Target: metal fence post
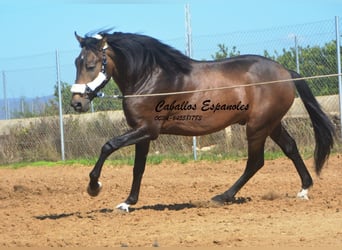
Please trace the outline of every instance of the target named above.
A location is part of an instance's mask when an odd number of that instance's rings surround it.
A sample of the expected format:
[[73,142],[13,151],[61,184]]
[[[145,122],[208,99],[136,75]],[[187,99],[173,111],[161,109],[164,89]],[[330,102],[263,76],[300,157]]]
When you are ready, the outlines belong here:
[[[339,92],[340,118],[340,123],[342,124],[342,85],[341,66],[341,56],[340,45],[340,41],[339,22],[339,18],[337,15],[335,18],[336,36],[336,43],[337,61],[337,70],[339,75],[338,76]],[[341,139],[342,137],[342,126],[341,127]]]
[[[191,25],[190,8],[189,4],[186,4],[185,7],[185,16],[186,34],[186,55],[191,58],[192,56],[192,38]],[[196,136],[193,136],[193,152],[194,160],[197,160],[197,140]]]
[[297,36],[294,37],[295,41],[295,46],[296,62],[296,69],[297,73],[300,73],[299,57],[299,53],[298,42]]
[[6,76],[5,71],[2,71],[3,87],[4,95],[3,93],[5,112],[5,118],[6,120],[10,119],[9,112],[8,102],[7,98],[6,81]]
[[60,132],[61,150],[61,158],[63,162],[65,160],[64,141],[64,130],[63,119],[62,100],[61,82],[60,79],[60,66],[59,53],[57,49],[56,52],[56,62],[57,78],[58,92],[59,110],[59,116]]

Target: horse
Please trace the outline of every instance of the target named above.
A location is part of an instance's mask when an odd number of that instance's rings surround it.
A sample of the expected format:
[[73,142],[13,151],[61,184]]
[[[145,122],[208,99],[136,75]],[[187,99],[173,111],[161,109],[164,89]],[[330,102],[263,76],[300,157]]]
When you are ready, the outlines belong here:
[[308,199],[308,190],[313,185],[313,181],[300,155],[295,141],[280,122],[293,103],[297,91],[304,104],[312,123],[315,137],[314,162],[315,172],[319,175],[334,145],[334,126],[318,103],[305,80],[298,73],[287,69],[275,61],[256,55],[244,55],[216,61],[199,61],[191,59],[172,47],[150,36],[132,33],[100,31],[93,35],[79,36],[75,31],[75,36],[81,48],[81,52],[75,60],[75,65],[77,70],[75,83],[71,87],[72,96],[71,105],[76,112],[86,112],[93,98],[97,97],[99,90],[105,86],[112,77],[122,94],[122,104],[125,117],[130,129],[125,133],[109,140],[102,146],[98,160],[89,175],[90,179],[87,190],[90,196],[97,196],[103,186],[99,180],[103,164],[108,156],[122,147],[135,145],[135,156],[131,189],[127,199],[116,207],[129,213],[130,207],[138,202],[141,183],[151,140],[157,139],[160,134],[170,134],[186,136],[201,136],[221,130],[232,124],[245,125],[248,145],[248,157],[245,169],[240,178],[227,190],[213,197],[212,201],[219,204],[225,204],[236,200],[235,195],[264,164],[264,147],[266,138],[270,137],[282,150],[287,157],[292,160],[301,180],[301,191],[296,195],[303,199]]

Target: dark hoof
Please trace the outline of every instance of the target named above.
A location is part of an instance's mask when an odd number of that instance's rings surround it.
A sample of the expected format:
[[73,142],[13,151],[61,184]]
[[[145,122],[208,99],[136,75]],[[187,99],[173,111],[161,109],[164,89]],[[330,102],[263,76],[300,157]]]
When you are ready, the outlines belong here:
[[97,187],[92,187],[89,183],[87,190],[88,194],[93,197],[96,197],[100,192],[102,188],[102,184],[103,183],[99,182],[97,183]]
[[211,198],[213,199],[211,199],[215,204],[222,205],[223,205],[230,201],[232,199],[228,198],[221,194],[222,195],[217,195]]
[[222,195],[217,195],[212,198],[211,200],[216,204],[222,205],[231,204],[240,204],[245,203],[252,200],[251,199],[250,197],[237,197],[239,198],[231,197],[227,197],[221,194]]

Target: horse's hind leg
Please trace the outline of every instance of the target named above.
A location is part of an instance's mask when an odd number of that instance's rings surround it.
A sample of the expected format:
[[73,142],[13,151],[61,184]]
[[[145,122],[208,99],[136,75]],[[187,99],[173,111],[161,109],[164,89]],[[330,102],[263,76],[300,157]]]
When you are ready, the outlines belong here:
[[258,130],[255,130],[247,126],[248,153],[248,158],[246,167],[244,172],[240,178],[225,192],[212,198],[213,201],[222,204],[225,202],[230,202],[235,200],[235,195],[248,181],[264,164],[264,148],[265,142],[267,135],[267,128],[262,128]]
[[311,177],[299,153],[296,143],[292,137],[288,133],[284,127],[280,123],[273,131],[270,136],[273,140],[273,141],[277,143],[285,154],[288,157],[292,160],[301,179],[302,185],[302,191],[298,193],[297,197],[304,199],[308,199],[307,192],[308,192],[308,188],[312,186],[313,182]]

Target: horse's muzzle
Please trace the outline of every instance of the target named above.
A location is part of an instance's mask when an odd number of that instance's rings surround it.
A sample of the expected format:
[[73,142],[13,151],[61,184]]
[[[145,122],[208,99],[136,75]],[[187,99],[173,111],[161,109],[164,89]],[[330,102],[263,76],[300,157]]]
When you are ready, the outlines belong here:
[[73,107],[76,112],[85,112],[89,110],[90,99],[82,97],[78,95],[74,95],[71,101],[71,106]]

